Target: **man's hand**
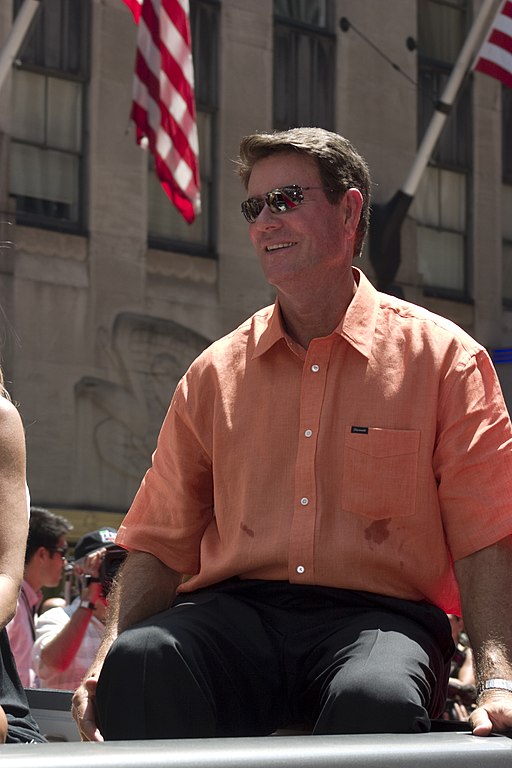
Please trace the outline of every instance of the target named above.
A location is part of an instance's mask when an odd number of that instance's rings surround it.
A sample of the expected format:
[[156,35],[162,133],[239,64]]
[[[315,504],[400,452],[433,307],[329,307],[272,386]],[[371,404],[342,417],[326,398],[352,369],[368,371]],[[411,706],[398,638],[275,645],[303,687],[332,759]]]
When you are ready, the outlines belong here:
[[102,596],[102,585],[99,580],[101,566],[107,548],[103,547],[89,554],[80,561],[75,564],[75,571],[82,581],[81,594],[81,599],[91,602],[95,605]]
[[85,679],[73,695],[71,712],[77,724],[82,741],[91,741],[102,742],[103,738],[97,725],[96,718],[95,697],[97,682],[97,678],[90,677]]
[[97,726],[95,701],[97,681],[110,647],[120,633],[130,626],[165,609],[170,605],[182,576],[165,565],[154,556],[143,552],[129,553],[120,569],[118,578],[109,594],[109,606],[106,625],[101,645],[85,679],[73,695],[72,706],[72,714],[78,726],[82,740],[95,741],[105,741]]
[[497,691],[493,693],[486,692],[479,705],[470,715],[469,720],[473,730],[473,735],[478,736],[487,736],[492,732],[504,732],[512,729],[512,693]]
[[8,724],[6,716],[4,710],[0,705],[0,744],[5,743],[7,735],[8,728]]

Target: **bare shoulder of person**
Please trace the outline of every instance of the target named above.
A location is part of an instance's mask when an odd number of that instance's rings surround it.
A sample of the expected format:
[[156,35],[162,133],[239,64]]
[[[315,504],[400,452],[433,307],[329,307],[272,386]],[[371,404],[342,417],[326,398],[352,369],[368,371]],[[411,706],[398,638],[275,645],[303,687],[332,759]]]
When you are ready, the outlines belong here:
[[0,455],[7,456],[19,453],[20,449],[24,451],[24,433],[22,421],[19,413],[15,406],[9,401],[3,397],[0,397]]

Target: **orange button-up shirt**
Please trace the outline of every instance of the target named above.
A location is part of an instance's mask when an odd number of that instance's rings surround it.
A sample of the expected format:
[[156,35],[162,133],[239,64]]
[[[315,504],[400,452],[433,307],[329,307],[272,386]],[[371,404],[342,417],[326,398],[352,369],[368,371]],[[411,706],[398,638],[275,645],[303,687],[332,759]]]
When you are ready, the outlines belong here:
[[196,359],[177,387],[149,469],[119,531],[117,542],[128,549],[150,552],[176,571],[193,576],[179,587],[185,592],[233,577],[287,581],[369,591],[414,600],[427,599],[447,611],[460,614],[459,596],[452,562],[512,534],[512,429],[495,372],[485,349],[454,324],[419,307],[377,292],[361,272],[354,270],[358,287],[342,323],[327,337],[312,340],[307,351],[293,342],[283,329],[278,304],[259,311],[229,335],[214,343]]

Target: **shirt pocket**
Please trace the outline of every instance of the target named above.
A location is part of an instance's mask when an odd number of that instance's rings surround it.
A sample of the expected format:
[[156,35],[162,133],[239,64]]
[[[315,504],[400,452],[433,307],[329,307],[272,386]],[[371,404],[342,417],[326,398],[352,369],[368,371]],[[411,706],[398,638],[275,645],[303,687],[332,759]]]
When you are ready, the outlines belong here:
[[415,430],[408,431],[404,430],[382,429],[371,427],[347,427],[345,434],[342,491],[341,501],[343,510],[374,519],[380,519],[411,515],[415,513],[420,432]]

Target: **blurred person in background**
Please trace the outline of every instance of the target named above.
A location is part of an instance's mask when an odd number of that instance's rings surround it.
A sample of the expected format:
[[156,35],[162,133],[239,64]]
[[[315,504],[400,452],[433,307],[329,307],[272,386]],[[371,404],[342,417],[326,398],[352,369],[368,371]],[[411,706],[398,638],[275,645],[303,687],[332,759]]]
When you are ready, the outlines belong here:
[[464,630],[463,620],[461,616],[454,614],[448,614],[449,619],[452,630],[452,636],[455,648],[451,664],[447,699],[445,711],[443,717],[447,719],[466,721],[469,719],[469,714],[475,706],[477,693],[475,675],[473,653],[467,636]]
[[7,626],[7,630],[11,647],[22,683],[24,687],[40,687],[32,667],[32,649],[35,638],[35,623],[43,596],[42,587],[56,587],[61,580],[66,562],[65,558],[68,547],[66,535],[72,528],[71,524],[63,517],[43,508],[32,506],[30,510],[29,530],[25,553],[25,564],[22,584],[14,617]]
[[80,683],[97,652],[103,637],[107,605],[106,587],[102,579],[102,568],[107,550],[113,548],[117,531],[112,528],[103,528],[86,534],[76,543],[75,552],[74,572],[80,584],[79,594],[70,605],[53,607],[43,613],[37,618],[35,627],[36,637],[33,648],[32,665],[42,688],[74,690]]

